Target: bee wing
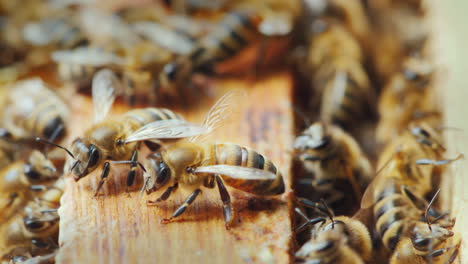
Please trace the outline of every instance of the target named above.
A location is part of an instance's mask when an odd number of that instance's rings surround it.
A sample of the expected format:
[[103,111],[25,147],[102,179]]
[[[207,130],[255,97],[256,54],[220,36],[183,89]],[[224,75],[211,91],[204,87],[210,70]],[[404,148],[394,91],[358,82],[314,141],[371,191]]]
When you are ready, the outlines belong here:
[[77,16],[80,27],[93,42],[106,44],[116,42],[123,45],[133,45],[137,43],[141,40],[137,33],[132,28],[129,24],[116,14],[107,12],[91,6],[81,9]]
[[94,112],[94,123],[102,121],[107,115],[115,99],[117,90],[120,90],[120,82],[112,71],[108,69],[102,69],[95,74],[93,78],[92,85],[92,92]]
[[291,15],[287,12],[274,12],[276,13],[267,16],[261,21],[258,27],[259,32],[266,36],[283,36],[288,35],[292,31],[294,20]]
[[175,31],[173,31],[155,22],[146,21],[144,22],[139,22],[132,24],[135,31],[152,41],[152,42],[169,50],[177,54],[187,54],[191,52],[194,47],[194,43],[189,37]]
[[259,169],[255,168],[244,167],[231,165],[213,165],[211,166],[202,166],[195,169],[194,173],[202,173],[217,174],[221,175],[226,176],[232,179],[243,180],[276,180],[276,175],[272,172]]
[[374,197],[375,193],[378,189],[379,185],[385,184],[387,183],[383,181],[399,181],[400,179],[394,177],[390,177],[385,171],[387,169],[393,169],[387,167],[392,167],[391,164],[394,159],[400,152],[400,150],[397,150],[383,165],[382,167],[378,169],[375,176],[367,187],[362,197],[361,202],[361,209],[366,209],[371,207],[375,204]]
[[123,58],[114,54],[98,48],[86,47],[82,47],[71,50],[61,50],[53,52],[51,56],[55,62],[73,64],[80,65],[97,66],[95,67],[103,66],[111,64],[121,65],[125,62]]
[[150,123],[142,127],[131,134],[125,139],[125,143],[155,139],[170,139],[183,138],[190,137],[202,134],[208,132],[208,129],[204,126],[196,124],[190,123],[184,120],[175,120],[161,120]]
[[[208,133],[203,135],[204,138],[208,137],[210,133],[214,132],[217,129],[222,126],[225,121],[233,116],[237,109],[241,107],[235,107],[235,103],[241,102],[241,98],[245,97],[245,93],[239,90],[234,90],[236,91],[231,91],[222,96],[210,109],[207,114],[202,124],[210,131]],[[195,136],[189,139],[191,142],[204,140],[199,136]]]

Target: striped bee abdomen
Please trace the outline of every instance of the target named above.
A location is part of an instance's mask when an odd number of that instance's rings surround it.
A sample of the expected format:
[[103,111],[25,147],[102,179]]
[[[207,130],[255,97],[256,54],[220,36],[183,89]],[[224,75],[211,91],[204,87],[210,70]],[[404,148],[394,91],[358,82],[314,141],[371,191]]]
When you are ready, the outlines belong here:
[[276,167],[271,161],[261,154],[252,149],[234,144],[214,144],[215,164],[222,164],[259,169],[268,171],[276,175],[276,179],[270,179],[240,180],[227,177],[223,177],[224,181],[226,181],[228,185],[244,191],[260,195],[275,195],[283,193],[285,189],[284,182],[281,174]]
[[376,204],[374,208],[374,213],[376,220],[376,228],[380,236],[385,247],[391,251],[395,250],[398,243],[406,230],[406,225],[417,219],[414,219],[415,209],[404,195],[398,192],[393,193],[387,192]]
[[19,121],[24,129],[30,133],[30,136],[37,136],[53,140],[58,142],[65,134],[65,113],[63,112],[64,104],[59,98],[54,95],[48,93],[32,98],[35,102],[35,108],[27,115],[25,115],[23,120]]
[[[361,117],[365,115],[366,110],[370,109],[369,103],[366,99],[370,97],[366,93],[370,92],[368,87],[369,81],[367,75],[362,67],[359,63],[351,63],[351,65],[346,66],[342,71],[336,69],[335,73],[328,81],[329,83],[325,89],[321,107],[321,118],[326,121],[337,123],[341,125],[347,124],[357,116]],[[346,67],[353,67],[353,69],[348,68],[346,71]]]
[[195,70],[199,70],[207,65],[225,60],[237,54],[241,50],[246,47],[257,34],[257,16],[246,12],[232,12],[225,15],[225,16],[215,30],[202,39],[190,55]]

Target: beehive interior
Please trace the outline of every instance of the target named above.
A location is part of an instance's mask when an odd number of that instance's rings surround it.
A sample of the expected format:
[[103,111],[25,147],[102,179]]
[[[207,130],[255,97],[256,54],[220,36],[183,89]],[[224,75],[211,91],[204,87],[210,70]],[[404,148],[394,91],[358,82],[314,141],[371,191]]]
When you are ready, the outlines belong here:
[[[125,193],[125,176],[128,170],[126,166],[114,166],[110,180],[106,182],[100,197],[92,198],[100,173],[99,169],[77,183],[65,172],[65,192],[61,199],[59,249],[56,263],[120,263],[135,262],[150,263],[157,259],[169,263],[222,263],[290,263],[295,262],[294,253],[308,237],[295,237],[294,229],[300,221],[294,211],[296,194],[307,196],[308,189],[302,190],[298,183],[300,165],[294,163],[294,138],[306,127],[307,119],[314,121],[320,119],[321,94],[311,88],[310,74],[303,68],[308,54],[298,49],[291,52],[296,41],[303,41],[303,34],[299,37],[265,37],[266,41],[257,41],[231,59],[217,64],[214,70],[218,77],[196,74],[191,80],[206,89],[188,91],[175,100],[172,94],[156,104],[180,112],[189,121],[199,123],[216,100],[227,91],[242,89],[248,96],[236,106],[242,110],[237,119],[222,127],[211,137],[217,142],[232,142],[253,148],[269,157],[281,171],[287,186],[284,194],[273,198],[253,196],[230,188],[237,221],[229,231],[224,225],[218,191],[203,190],[202,195],[179,221],[162,225],[161,220],[171,214],[189,193],[184,191],[172,197],[164,205],[151,207],[145,206],[145,201],[158,195],[139,197],[142,172],[138,173],[136,185]],[[449,3],[433,0],[425,2],[427,14],[424,18],[430,31],[428,45],[423,50],[438,72],[432,86],[436,102],[443,115],[445,144],[448,150],[443,157],[453,158],[468,148],[468,139],[465,134],[468,128],[464,106],[468,93],[465,86],[464,70],[468,65],[468,53],[465,48],[468,44],[468,34],[464,34],[463,12],[468,6],[460,0]],[[455,263],[461,263],[468,258],[463,237],[468,237],[468,229],[462,224],[468,221],[465,207],[468,196],[465,192],[466,160],[459,160],[448,166],[442,178],[440,200],[436,206],[442,210],[449,210],[456,220],[454,241],[461,241],[460,254]],[[369,85],[379,95],[389,78],[401,69],[401,61],[395,64],[400,58],[379,54],[379,44],[384,45],[385,41],[378,31],[365,34],[365,30],[359,32],[359,10],[352,9],[355,17],[349,23],[356,27],[351,30],[364,53],[363,66],[369,76]],[[68,102],[72,112],[64,145],[69,146],[74,139],[82,135],[92,120],[92,100],[88,89],[75,90],[76,86],[68,84],[57,92]],[[375,96],[371,112],[346,128],[358,141],[375,166],[383,146],[376,142],[377,109]],[[17,77],[41,76],[49,85],[58,87],[63,84],[56,75],[56,66],[53,62],[30,69],[23,68],[20,64],[0,69],[0,83],[9,83]],[[150,105],[155,89],[137,90],[137,107]],[[110,116],[118,116],[132,108],[122,96],[113,107]],[[208,17],[215,20],[224,12],[201,11],[193,17]],[[28,61],[47,61],[43,53],[30,50]],[[99,7],[119,9],[126,7],[126,0],[118,4],[99,3]],[[358,201],[345,205],[350,216],[359,209]],[[9,92],[8,85],[2,85],[0,104],[4,104]],[[375,56],[385,57],[379,63],[393,66],[376,68]],[[61,151],[55,150],[51,155],[64,158]],[[297,4],[291,10],[291,14],[297,14],[300,8]],[[152,17],[150,13],[142,12],[137,15]],[[142,161],[147,153],[143,152],[139,156]],[[370,1],[354,1],[368,5]],[[342,4],[353,3],[335,0]],[[36,147],[42,148],[40,144],[32,143]],[[390,52],[399,52],[387,47]]]

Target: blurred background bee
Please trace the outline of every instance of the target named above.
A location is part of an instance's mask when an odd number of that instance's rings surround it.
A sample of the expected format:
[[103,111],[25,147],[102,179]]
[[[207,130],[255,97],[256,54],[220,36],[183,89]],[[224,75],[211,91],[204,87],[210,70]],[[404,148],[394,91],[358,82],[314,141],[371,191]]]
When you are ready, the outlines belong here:
[[370,47],[372,51],[372,65],[377,76],[381,82],[385,83],[392,74],[398,71],[401,66],[402,61],[406,56],[423,51],[427,42],[430,31],[426,19],[426,12],[424,1],[417,0],[413,1],[398,1],[378,0],[376,1],[368,1],[368,14],[373,24],[373,28],[372,41],[376,44]]
[[53,91],[49,89],[41,79],[35,78],[14,83],[8,90],[8,94],[5,105],[3,107],[1,124],[5,129],[9,131],[13,138],[19,140],[34,140],[35,137],[40,137],[47,138],[58,143],[65,136],[70,113],[69,108],[61,97]]
[[295,232],[299,232],[311,225],[311,237],[295,254],[297,260],[301,263],[309,263],[313,262],[322,263],[366,263],[370,261],[372,253],[372,246],[371,237],[367,228],[363,223],[356,219],[345,216],[339,216],[335,217],[333,213],[328,207],[325,202],[317,203],[311,201],[307,199],[299,198],[300,205],[314,209],[319,216],[311,219],[302,212],[299,208],[294,209],[306,222],[297,228]]
[[47,254],[57,249],[58,225],[58,217],[42,213],[41,208],[36,208],[26,207],[31,211],[24,216],[18,214],[17,216],[1,226],[1,232],[2,236],[0,240],[1,249],[0,256],[4,258],[16,251],[21,251],[26,252],[33,256]]
[[432,88],[434,75],[434,66],[426,59],[417,56],[413,56],[408,58],[404,61],[402,70],[394,74],[384,87],[378,103],[379,121],[376,130],[376,138],[381,143],[386,143],[393,139],[407,128],[411,121],[419,120],[423,120],[431,126],[435,128],[441,126],[441,117],[438,111],[437,104],[435,98],[435,93]]
[[47,186],[52,184],[60,176],[54,164],[38,151],[32,151],[27,162],[19,160],[2,169],[1,174],[0,181],[1,198],[0,207],[3,212],[0,220],[3,222],[7,221],[11,216],[15,214],[20,210],[30,201],[39,196],[42,191],[48,188]]
[[[373,172],[371,164],[354,139],[344,131],[336,126],[322,122],[318,122],[313,124],[299,135],[296,139],[294,146],[296,154],[305,170],[305,175],[300,180],[299,195],[303,197],[307,197],[313,200],[323,198],[335,211],[340,212],[345,211],[349,213],[353,212],[353,206],[359,202],[364,191],[372,176]],[[309,185],[308,189],[305,185]]]
[[[307,59],[307,68],[311,77],[311,85],[314,90],[309,105],[314,111],[318,112],[321,120],[338,124],[345,127],[349,128],[350,124],[358,120],[372,117],[374,98],[374,92],[366,71],[363,65],[364,61],[364,57],[359,43],[345,27],[333,19],[323,18],[314,21],[312,25],[313,31],[308,50]],[[313,109],[318,105],[318,109]]]
[[[380,168],[377,176],[369,186],[365,193],[361,202],[361,208],[368,208],[373,205],[375,228],[383,244],[391,254],[397,249],[402,252],[393,254],[402,255],[408,255],[409,260],[416,261],[414,254],[426,257],[436,257],[432,251],[442,253],[446,250],[439,251],[438,245],[448,238],[447,234],[452,234],[450,230],[455,222],[445,214],[433,209],[429,210],[430,205],[425,198],[431,195],[438,184],[438,178],[441,172],[441,165],[448,164],[459,158],[447,160],[440,160],[444,150],[428,128],[420,125],[412,128],[386,147],[382,153],[378,162]],[[427,232],[422,233],[429,220],[425,221],[428,215],[434,219],[435,240],[431,243],[431,247],[427,247],[428,239],[421,241],[417,239],[418,235],[425,236]],[[413,244],[416,249],[409,254],[408,242],[405,238],[411,238]],[[404,247],[402,243],[406,243]]]
[[296,20],[299,15],[300,6],[299,1],[282,1],[273,0],[269,1],[258,1],[238,2],[231,8],[229,12],[224,13],[215,24],[208,33],[196,39],[194,47],[189,54],[179,56],[172,62],[165,66],[161,75],[161,85],[174,92],[180,85],[190,81],[193,74],[197,73],[205,75],[211,75],[229,72],[229,70],[223,70],[222,64],[239,55],[249,47],[259,43],[258,54],[253,65],[239,69],[244,75],[248,69],[253,69],[257,73],[259,67],[266,56],[266,47],[268,39],[277,40],[288,36],[292,33]]

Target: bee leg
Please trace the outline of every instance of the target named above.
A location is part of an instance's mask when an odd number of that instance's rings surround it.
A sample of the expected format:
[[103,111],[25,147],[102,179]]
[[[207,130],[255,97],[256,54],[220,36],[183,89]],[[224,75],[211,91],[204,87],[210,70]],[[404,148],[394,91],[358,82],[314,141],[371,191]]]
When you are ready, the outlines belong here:
[[47,189],[48,188],[44,185],[32,185],[28,188],[31,190],[37,192],[42,191]]
[[450,248],[441,248],[443,249],[438,249],[433,251],[426,255],[426,259],[431,261],[432,263],[432,259],[435,257],[438,257],[446,253]]
[[162,201],[164,201],[168,199],[172,193],[176,191],[178,187],[178,183],[177,182],[173,185],[169,187],[168,187],[160,197],[153,201],[149,200],[148,199],[147,204],[153,204],[158,203]]
[[193,202],[198,196],[201,192],[201,190],[200,189],[196,189],[195,191],[191,193],[182,205],[174,211],[173,215],[169,218],[163,219],[162,223],[168,223],[172,221],[175,218],[179,216],[183,213],[184,213],[188,206],[190,206]]
[[8,203],[7,203],[6,207],[11,206],[17,197],[19,196],[18,193],[14,192],[10,194]]
[[459,249],[461,245],[461,242],[459,242],[455,247],[455,249],[449,259],[446,263],[448,264],[452,264],[456,259],[457,258],[459,253]]
[[300,216],[306,220],[306,222],[305,222],[294,230],[296,232],[294,233],[299,233],[304,230],[304,229],[310,225],[314,225],[321,222],[325,222],[326,220],[326,219],[322,217],[312,218],[314,219],[309,219],[299,208],[295,208],[296,214],[297,212]]
[[[402,192],[412,203],[415,207],[421,210],[426,210],[427,207],[429,203],[422,198],[418,196],[405,185],[402,185]],[[432,207],[428,209],[428,215],[435,218],[432,222],[435,222],[443,218],[449,214],[446,212],[442,213]]]
[[329,214],[327,210],[328,209],[323,206],[323,203],[319,203],[310,201],[309,199],[303,198],[298,198],[297,201],[299,204],[305,207],[312,208],[318,210],[321,214],[326,215],[328,215]]
[[133,184],[136,173],[137,167],[138,151],[135,149],[132,154],[131,161],[130,170],[128,173],[126,185],[126,192],[128,192],[128,188]]
[[102,175],[101,173],[101,178],[99,182],[98,187],[93,197],[96,197],[98,195],[99,191],[102,187],[104,183],[107,179],[110,171],[110,164],[109,162],[105,162],[103,168]]
[[232,212],[231,199],[229,193],[226,188],[222,180],[219,176],[220,175],[216,175],[215,178],[218,188],[221,200],[222,200],[223,204],[223,214],[225,222],[226,229],[230,229],[230,225],[232,224],[233,219]]

